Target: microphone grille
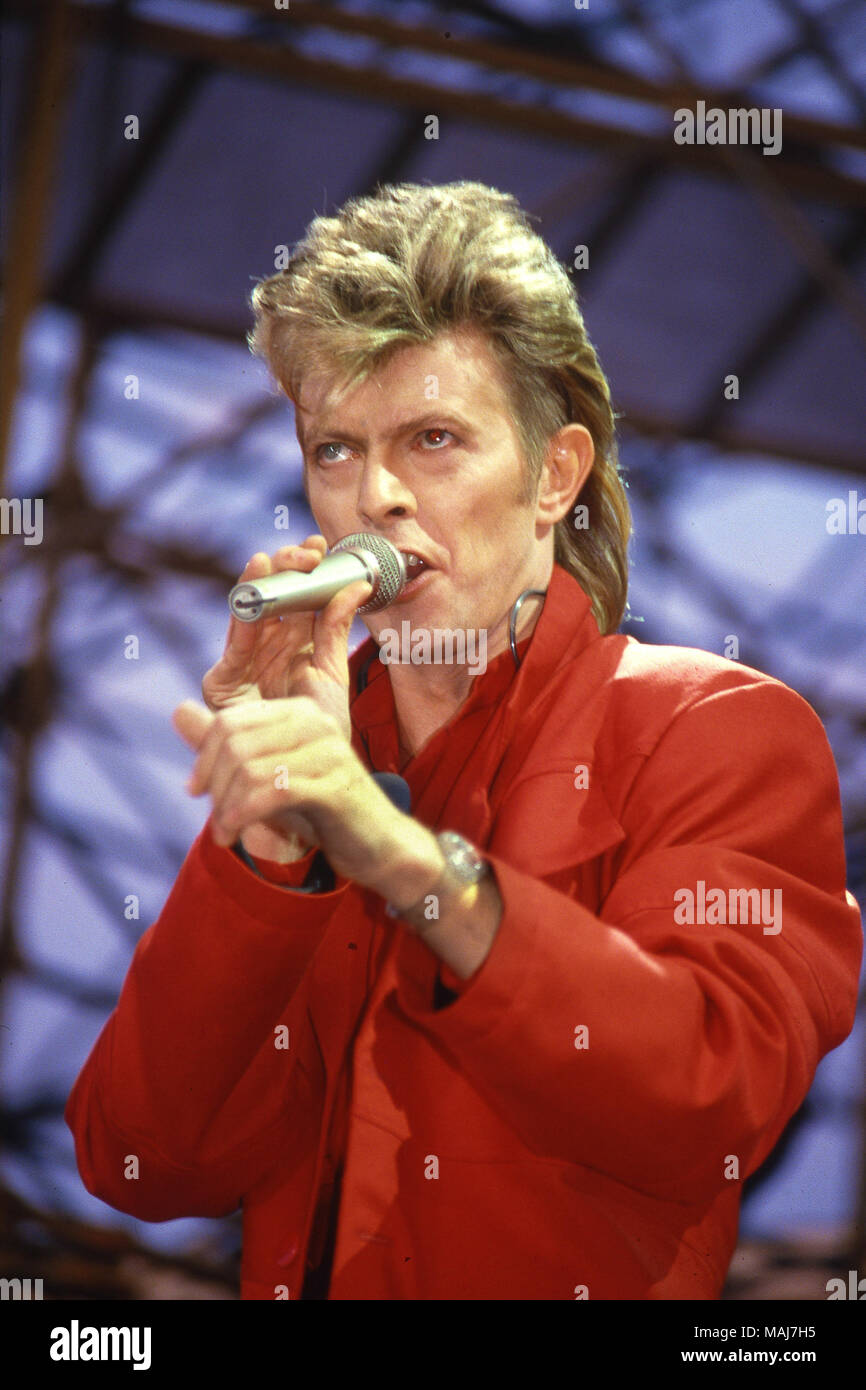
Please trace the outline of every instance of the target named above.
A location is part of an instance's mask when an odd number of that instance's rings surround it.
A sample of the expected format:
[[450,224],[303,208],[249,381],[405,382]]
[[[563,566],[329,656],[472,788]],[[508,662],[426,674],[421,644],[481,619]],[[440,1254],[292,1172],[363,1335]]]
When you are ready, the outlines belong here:
[[348,550],[355,552],[363,551],[372,556],[376,563],[378,581],[374,592],[366,603],[357,609],[358,614],[376,612],[388,606],[400,593],[405,585],[407,576],[404,556],[391,543],[383,538],[371,533],[354,533],[343,538],[334,545],[329,553]]

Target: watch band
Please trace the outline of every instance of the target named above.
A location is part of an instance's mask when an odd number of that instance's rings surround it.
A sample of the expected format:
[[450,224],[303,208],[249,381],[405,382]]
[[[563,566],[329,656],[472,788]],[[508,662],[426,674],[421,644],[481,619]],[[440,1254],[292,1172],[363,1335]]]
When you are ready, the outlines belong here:
[[445,866],[442,876],[419,901],[406,908],[401,909],[387,902],[384,910],[390,918],[399,918],[411,925],[418,934],[423,934],[425,925],[438,920],[427,916],[428,900],[432,897],[438,898],[442,885],[450,880],[456,890],[469,897],[469,906],[477,895],[475,885],[490,872],[490,866],[470,842],[457,832],[448,830],[436,834],[436,839],[445,860]]

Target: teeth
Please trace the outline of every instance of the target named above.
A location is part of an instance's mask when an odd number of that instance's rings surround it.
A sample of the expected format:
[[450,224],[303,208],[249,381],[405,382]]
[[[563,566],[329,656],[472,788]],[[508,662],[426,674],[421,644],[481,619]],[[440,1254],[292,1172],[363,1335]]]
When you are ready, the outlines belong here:
[[424,563],[418,556],[413,553],[408,553],[405,558],[409,566],[416,567]]

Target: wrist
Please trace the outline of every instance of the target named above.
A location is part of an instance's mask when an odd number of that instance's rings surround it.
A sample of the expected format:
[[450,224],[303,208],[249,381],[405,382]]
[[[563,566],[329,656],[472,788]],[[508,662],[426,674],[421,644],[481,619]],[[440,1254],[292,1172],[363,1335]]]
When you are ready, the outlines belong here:
[[409,882],[404,879],[399,896],[389,896],[385,911],[389,916],[401,918],[416,930],[423,930],[425,922],[439,919],[441,909],[447,915],[455,911],[460,915],[472,915],[482,891],[481,885],[489,878],[489,866],[484,859],[464,837],[454,831],[443,831],[432,837],[437,851],[435,858],[440,867],[436,874],[433,856],[429,859],[430,872],[420,892],[412,899],[409,895]]
[[445,831],[436,836],[446,866],[437,883],[427,889],[427,894],[408,907],[386,905],[386,914],[398,918],[462,980],[468,980],[487,958],[503,918],[504,904],[489,861],[457,832]]
[[401,826],[397,852],[387,872],[376,886],[376,891],[397,911],[407,909],[436,890],[447,869],[446,861],[435,835],[420,823],[408,817],[402,817],[406,827]]

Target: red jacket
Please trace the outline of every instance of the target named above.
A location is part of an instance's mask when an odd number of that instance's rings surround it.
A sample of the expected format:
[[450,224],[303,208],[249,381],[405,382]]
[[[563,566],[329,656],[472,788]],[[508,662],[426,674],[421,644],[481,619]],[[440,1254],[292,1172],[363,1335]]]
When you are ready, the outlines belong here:
[[[455,828],[488,852],[505,910],[489,955],[452,1003],[433,1007],[438,958],[370,892],[340,878],[333,892],[302,896],[261,879],[202,831],[158,919],[139,942],[118,1002],[77,1081],[66,1110],[85,1187],[111,1205],[150,1221],[244,1211],[242,1298],[299,1297],[317,1204],[344,1159],[331,1299],[709,1299],[718,1298],[736,1239],[741,1182],[764,1160],[809,1089],[818,1061],[853,1028],[862,940],[857,904],[847,895],[837,774],[821,723],[805,700],[769,676],[699,650],[645,645],[628,636],[601,637],[582,588],[556,565],[541,616],[516,671],[510,651],[492,660],[455,716],[405,769],[416,816],[432,828]],[[374,660],[368,686],[351,704],[357,748],[377,771],[398,769],[388,670]],[[350,658],[353,679],[373,647],[370,639]],[[767,889],[763,918],[743,892]],[[781,929],[766,925],[781,889]],[[698,921],[683,922],[689,890]]]

